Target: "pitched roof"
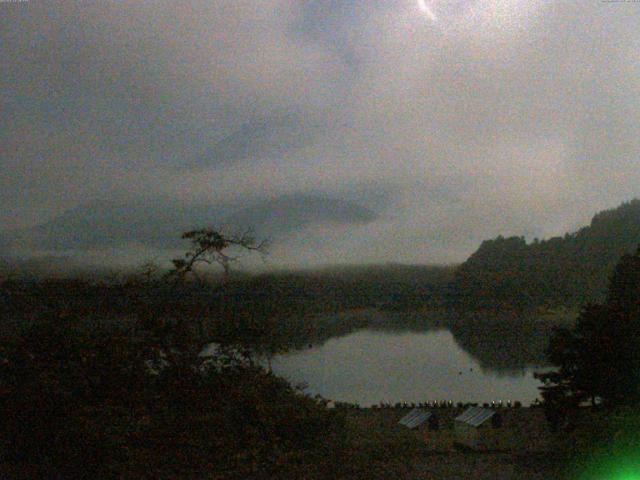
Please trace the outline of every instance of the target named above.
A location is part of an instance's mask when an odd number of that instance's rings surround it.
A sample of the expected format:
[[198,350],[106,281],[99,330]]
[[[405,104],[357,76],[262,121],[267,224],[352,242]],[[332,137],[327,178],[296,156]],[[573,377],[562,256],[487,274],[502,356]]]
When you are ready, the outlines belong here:
[[460,415],[454,419],[455,421],[464,423],[475,427],[479,426],[494,415],[495,411],[479,407],[470,407]]
[[424,423],[431,415],[431,412],[428,412],[415,408],[400,420],[398,423],[412,429],[417,427]]

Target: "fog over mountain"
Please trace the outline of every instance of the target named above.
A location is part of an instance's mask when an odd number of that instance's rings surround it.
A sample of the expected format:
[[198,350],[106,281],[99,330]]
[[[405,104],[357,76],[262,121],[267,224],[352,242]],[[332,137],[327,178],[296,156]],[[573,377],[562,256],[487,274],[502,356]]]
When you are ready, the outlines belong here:
[[274,266],[386,262],[434,263],[463,261],[483,240],[500,234],[544,238],[575,230],[595,213],[640,195],[640,62],[640,5],[632,2],[513,0],[428,1],[429,15],[413,0],[122,1],[92,2],[0,2],[0,109],[0,233],[6,248],[87,251],[129,248],[133,244],[162,249],[186,227],[221,223],[239,229],[250,228],[274,238],[270,259]]
[[344,226],[364,225],[375,221],[378,216],[374,211],[349,201],[313,194],[293,194],[251,202],[240,208],[236,203],[215,205],[179,203],[165,198],[133,198],[117,201],[95,201],[70,210],[41,225],[5,233],[1,240],[5,250],[17,251],[23,255],[25,251],[40,252],[57,252],[72,256],[96,249],[121,248],[139,246],[151,249],[174,250],[183,248],[186,244],[180,237],[182,232],[203,227],[217,228],[230,234],[249,230],[257,237],[268,240],[276,248],[282,247],[290,236],[300,232],[313,225],[322,225],[329,229]]

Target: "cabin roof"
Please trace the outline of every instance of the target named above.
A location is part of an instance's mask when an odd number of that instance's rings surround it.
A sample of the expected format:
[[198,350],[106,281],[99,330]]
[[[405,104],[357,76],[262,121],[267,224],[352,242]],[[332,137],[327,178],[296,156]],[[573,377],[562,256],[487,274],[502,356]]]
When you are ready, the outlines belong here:
[[470,407],[457,417],[455,419],[456,422],[460,422],[475,427],[477,427],[492,417],[495,413],[495,411],[479,407]]
[[427,412],[417,408],[415,408],[402,418],[398,423],[412,429],[416,428],[422,424],[432,415],[431,412]]

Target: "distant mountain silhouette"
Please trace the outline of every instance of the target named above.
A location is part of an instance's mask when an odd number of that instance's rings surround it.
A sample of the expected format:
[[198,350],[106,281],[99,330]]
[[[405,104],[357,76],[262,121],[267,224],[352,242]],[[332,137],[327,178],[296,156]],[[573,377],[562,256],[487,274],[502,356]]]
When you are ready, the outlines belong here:
[[608,278],[622,254],[634,252],[640,242],[640,200],[635,199],[614,209],[603,211],[594,216],[590,225],[570,234],[527,244],[523,237],[498,238],[486,241],[457,269],[455,285],[461,302],[480,307],[510,304],[516,306],[547,305],[581,305],[586,302],[604,300]]
[[186,230],[211,226],[223,226],[240,230],[252,228],[258,236],[282,238],[295,231],[314,224],[355,224],[371,222],[377,217],[376,213],[353,202],[323,195],[301,193],[268,198],[250,203],[241,208],[229,205],[186,205],[167,199],[140,199],[125,201],[108,201],[85,204],[68,211],[48,222],[32,228],[11,232],[4,232],[2,241],[6,246],[42,250],[65,250],[123,246],[133,243],[157,247],[173,247],[181,245],[180,234]]
[[284,195],[269,201],[244,208],[230,215],[229,219],[239,225],[245,225],[252,226],[257,232],[261,232],[266,235],[283,235],[289,232],[317,223],[352,224],[359,224],[371,222],[377,218],[377,214],[367,208],[350,201],[322,196],[310,195]]

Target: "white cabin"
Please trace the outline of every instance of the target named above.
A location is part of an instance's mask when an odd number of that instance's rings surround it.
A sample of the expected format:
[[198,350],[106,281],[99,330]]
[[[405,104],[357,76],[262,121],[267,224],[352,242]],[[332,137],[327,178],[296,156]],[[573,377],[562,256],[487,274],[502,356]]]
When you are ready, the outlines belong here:
[[454,420],[455,440],[456,444],[475,450],[483,450],[496,449],[500,444],[500,438],[501,432],[498,427],[500,423],[497,411],[478,407],[471,407],[466,410]]

